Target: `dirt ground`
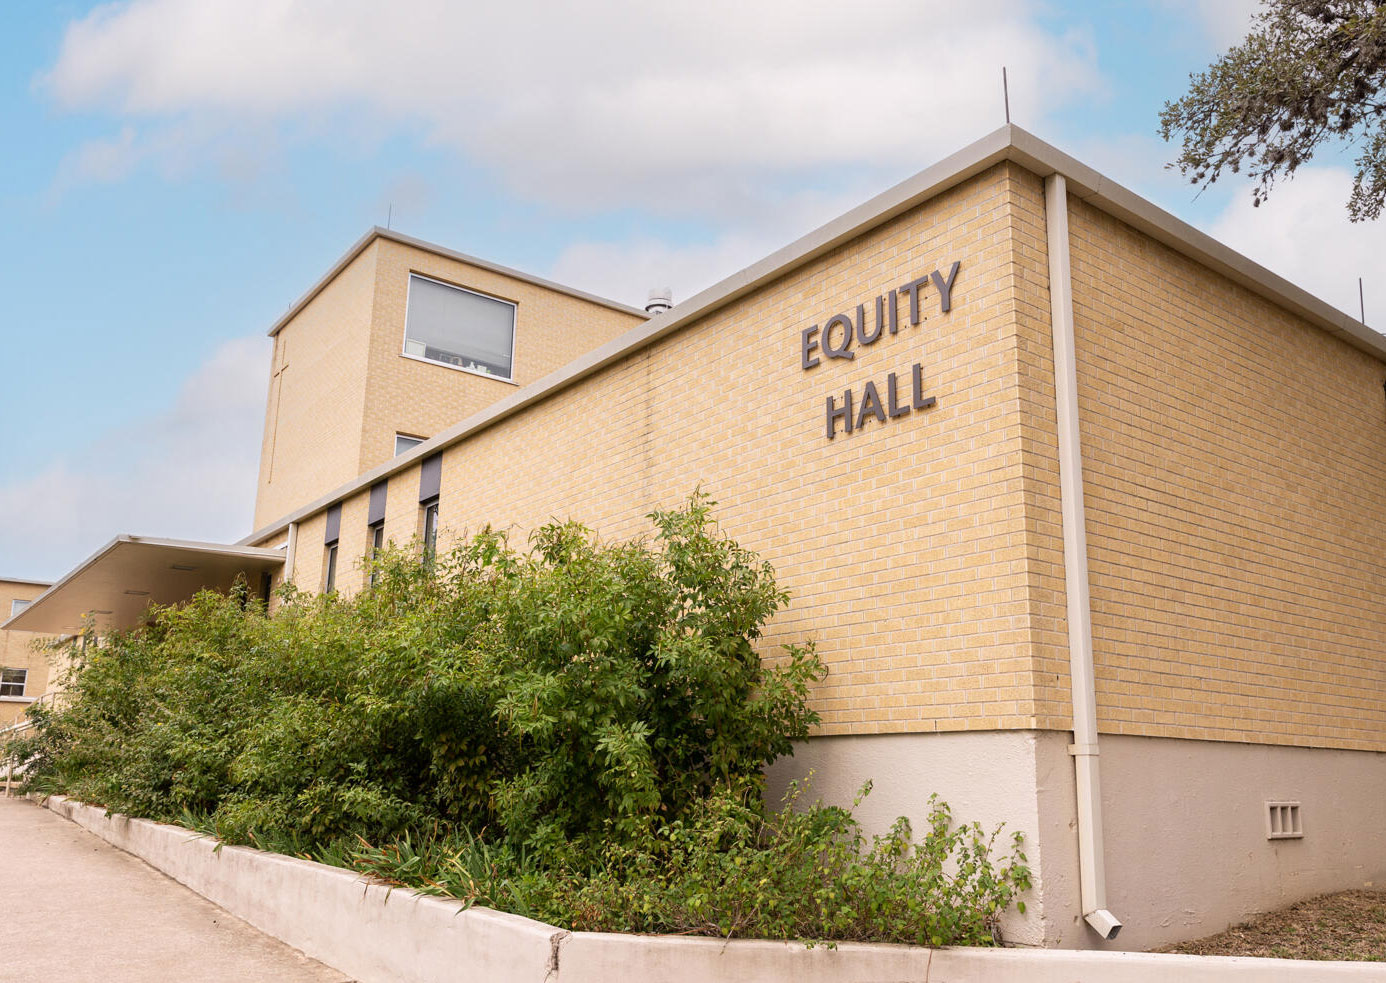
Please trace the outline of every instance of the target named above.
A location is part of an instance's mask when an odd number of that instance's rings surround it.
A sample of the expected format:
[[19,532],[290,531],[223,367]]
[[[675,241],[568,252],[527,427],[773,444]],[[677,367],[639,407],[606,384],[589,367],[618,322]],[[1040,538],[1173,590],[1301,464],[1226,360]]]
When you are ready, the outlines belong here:
[[1386,961],[1386,890],[1357,890],[1313,898],[1265,915],[1212,936],[1164,948],[1156,951],[1204,955],[1252,956],[1320,960]]

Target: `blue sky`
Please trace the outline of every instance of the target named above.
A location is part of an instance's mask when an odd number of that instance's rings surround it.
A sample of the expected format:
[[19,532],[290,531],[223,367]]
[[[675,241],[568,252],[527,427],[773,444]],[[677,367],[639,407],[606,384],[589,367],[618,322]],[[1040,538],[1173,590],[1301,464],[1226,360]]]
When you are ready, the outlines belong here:
[[234,541],[249,530],[269,353],[263,332],[369,225],[386,223],[411,234],[638,305],[650,286],[673,284],[677,298],[706,286],[1001,124],[1000,65],[1009,65],[1013,120],[1339,306],[1355,310],[1357,273],[1379,283],[1385,270],[1368,228],[1348,226],[1345,159],[1320,160],[1254,214],[1247,184],[1231,182],[1199,197],[1161,166],[1173,155],[1155,136],[1159,106],[1242,32],[1255,3],[1238,0],[1150,0],[1133,3],[887,0],[877,3],[592,2],[577,15],[553,4],[467,5],[431,0],[379,4],[357,0],[137,0],[107,4],[20,2],[8,6],[0,42],[0,120],[8,152],[0,156],[0,295],[4,296],[0,574],[55,578],[118,532]]

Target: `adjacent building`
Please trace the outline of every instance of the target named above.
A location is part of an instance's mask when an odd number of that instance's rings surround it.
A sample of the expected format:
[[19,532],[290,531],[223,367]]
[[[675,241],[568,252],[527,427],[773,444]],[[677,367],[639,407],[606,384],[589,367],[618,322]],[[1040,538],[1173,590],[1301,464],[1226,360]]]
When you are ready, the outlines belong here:
[[[0,730],[19,722],[30,705],[48,690],[51,668],[50,652],[36,644],[44,636],[31,632],[0,629]],[[50,586],[50,582],[4,578],[0,578],[0,618],[7,620],[19,614]]]
[[793,602],[771,625],[765,647],[814,639],[830,670],[813,697],[823,723],[808,745],[770,770],[775,788],[813,769],[818,793],[842,801],[873,777],[864,817],[879,827],[901,812],[921,820],[935,791],[961,816],[1024,831],[1037,887],[1008,935],[1030,945],[1143,948],[1217,931],[1255,911],[1386,878],[1386,551],[1386,339],[1016,127],[1006,127],[729,279],[655,317],[378,229],[368,233],[277,326],[255,531],[234,547],[119,540],[62,580],[11,625],[57,632],[85,611],[113,612],[131,589],[172,597],[167,570],[218,560],[267,589],[287,579],[308,590],[364,589],[360,559],[378,542],[458,538],[489,524],[522,532],[569,515],[614,540],[646,532],[646,513],[709,491],[725,531],[772,562]]

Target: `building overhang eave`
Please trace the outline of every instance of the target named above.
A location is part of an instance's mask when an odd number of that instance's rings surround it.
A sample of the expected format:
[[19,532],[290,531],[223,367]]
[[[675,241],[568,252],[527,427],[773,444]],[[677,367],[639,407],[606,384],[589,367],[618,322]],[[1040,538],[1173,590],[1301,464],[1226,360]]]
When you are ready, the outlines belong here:
[[0,629],[56,634],[76,633],[89,624],[98,632],[129,628],[140,623],[151,603],[170,604],[186,601],[201,589],[228,590],[241,578],[257,593],[262,574],[278,572],[284,564],[283,550],[121,535],[116,537],[41,594],[29,606],[1,625]]

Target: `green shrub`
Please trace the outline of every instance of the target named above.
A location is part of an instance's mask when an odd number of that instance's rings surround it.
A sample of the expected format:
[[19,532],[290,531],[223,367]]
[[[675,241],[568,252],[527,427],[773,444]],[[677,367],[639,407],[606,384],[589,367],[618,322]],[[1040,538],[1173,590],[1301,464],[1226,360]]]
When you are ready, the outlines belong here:
[[223,836],[242,843],[252,835],[382,838],[432,822],[497,830],[513,842],[548,846],[634,840],[653,825],[683,815],[720,783],[756,783],[762,768],[804,736],[817,718],[805,702],[809,685],[823,670],[811,647],[788,647],[776,665],[764,666],[754,647],[765,621],[787,601],[768,566],[715,531],[707,499],[696,495],[684,509],[654,513],[655,540],[603,546],[577,523],[552,524],[535,531],[528,554],[512,550],[504,535],[487,530],[424,566],[411,549],[389,551],[376,563],[376,586],[350,599],[286,591],[273,619],[240,590],[226,596],[204,591],[181,607],[152,609],[146,628],[112,635],[73,666],[66,707],[50,724],[50,780],[112,809],[161,818],[206,813]]
[[273,618],[240,587],[227,596],[204,591],[182,606],[151,609],[145,626],[86,645],[75,657],[61,709],[49,711],[26,749],[32,787],[67,793],[121,812],[191,825],[227,840],[300,854],[574,928],[794,938],[954,943],[991,941],[1000,914],[1030,882],[1018,841],[1007,859],[993,860],[994,841],[974,825],[954,828],[940,803],[918,844],[903,820],[886,836],[867,842],[849,811],[827,807],[765,810],[763,768],[806,736],[817,719],[806,698],[824,670],[811,645],[786,647],[768,664],[755,649],[767,621],[787,602],[769,566],[716,531],[707,498],[696,494],[683,509],[653,513],[653,539],[603,545],[575,522],[537,529],[523,553],[490,528],[423,564],[416,548],[388,550],[369,566],[374,585],[351,598],[283,590]]
[[364,844],[328,859],[391,882],[521,914],[574,930],[667,933],[823,941],[877,941],[926,945],[991,944],[999,940],[1000,917],[1031,883],[1019,833],[1013,835],[1009,854],[997,857],[997,831],[988,835],[976,824],[954,826],[947,805],[932,799],[928,832],[917,842],[903,817],[887,834],[868,841],[849,810],[817,804],[801,811],[792,797],[779,812],[766,812],[758,798],[719,792],[701,801],[691,815],[662,826],[640,846],[609,844],[585,865],[535,863],[533,855],[470,837],[404,839],[379,848]]

